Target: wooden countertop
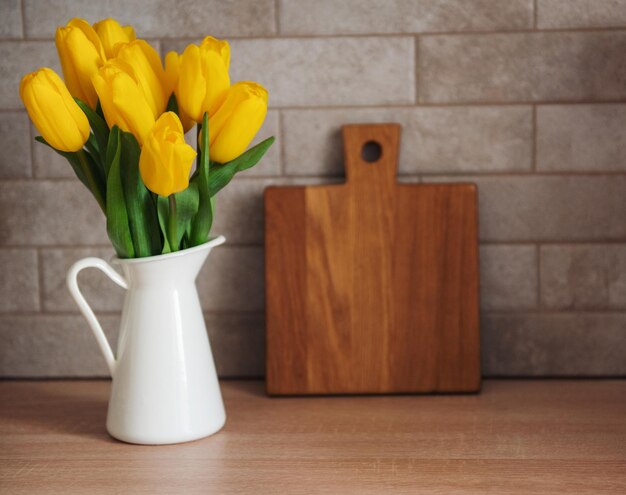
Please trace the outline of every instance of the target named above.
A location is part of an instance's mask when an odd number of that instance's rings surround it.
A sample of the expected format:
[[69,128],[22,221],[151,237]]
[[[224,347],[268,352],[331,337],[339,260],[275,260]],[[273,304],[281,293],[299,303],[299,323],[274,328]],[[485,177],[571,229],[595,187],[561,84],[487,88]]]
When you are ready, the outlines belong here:
[[402,493],[439,494],[471,493],[482,494],[626,493],[626,380],[536,380],[487,380],[480,395],[266,398],[262,381],[222,381],[228,419],[225,428],[213,437],[181,445],[153,447],[128,445],[110,438],[104,430],[109,381],[0,381],[0,494],[88,494],[107,493],[192,494],[196,493],[305,494],[398,494]]

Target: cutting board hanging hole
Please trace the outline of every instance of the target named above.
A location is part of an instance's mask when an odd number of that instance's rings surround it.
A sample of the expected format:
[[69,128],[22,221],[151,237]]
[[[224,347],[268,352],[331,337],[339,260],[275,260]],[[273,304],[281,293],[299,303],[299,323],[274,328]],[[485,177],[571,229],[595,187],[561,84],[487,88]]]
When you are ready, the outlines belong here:
[[395,183],[399,147],[400,129],[399,124],[359,125],[346,125],[342,128],[346,174],[350,185],[357,187],[383,181],[389,184]]
[[373,164],[379,161],[382,155],[382,147],[377,141],[371,140],[366,142],[363,146],[361,150],[361,157],[365,162]]

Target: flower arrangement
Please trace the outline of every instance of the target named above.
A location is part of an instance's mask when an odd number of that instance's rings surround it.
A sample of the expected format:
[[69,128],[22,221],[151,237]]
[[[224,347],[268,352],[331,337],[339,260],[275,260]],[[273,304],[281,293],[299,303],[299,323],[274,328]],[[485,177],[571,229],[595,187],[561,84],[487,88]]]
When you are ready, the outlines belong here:
[[[64,79],[47,67],[23,76],[20,86],[20,95],[31,119],[40,134],[36,140],[51,147],[68,161],[78,178],[91,193],[106,216],[108,236],[120,258],[146,257],[193,247],[207,242],[213,219],[215,196],[237,173],[255,166],[274,141],[274,136],[245,151],[262,125],[267,112],[268,91],[254,81],[231,84],[229,75],[230,49],[228,42],[208,36],[199,44],[189,44],[182,54],[168,52],[164,64],[155,49],[143,39],[137,39],[133,28],[109,18],[91,25],[87,21],[76,18],[56,30],[56,43]],[[183,135],[197,125],[198,144],[195,149],[187,144]]]

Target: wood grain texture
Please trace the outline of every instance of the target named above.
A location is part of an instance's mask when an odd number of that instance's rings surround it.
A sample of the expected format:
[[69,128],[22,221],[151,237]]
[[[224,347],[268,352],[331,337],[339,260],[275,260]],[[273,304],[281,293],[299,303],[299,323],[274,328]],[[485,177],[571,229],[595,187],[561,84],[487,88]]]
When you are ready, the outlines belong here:
[[186,444],[152,447],[123,444],[108,436],[104,427],[110,383],[106,381],[0,382],[0,491],[3,495],[92,494],[269,494],[447,494],[513,495],[552,494],[626,494],[626,380],[556,381],[486,380],[481,395],[446,396],[312,397],[267,398],[261,382],[221,382],[228,418],[224,429],[215,436]]
[[[460,392],[477,391],[480,386],[477,225],[476,187],[472,184],[397,184],[396,176],[400,128],[397,124],[343,126],[345,163],[347,179],[346,184],[305,187],[269,187],[265,193],[266,223],[267,389],[270,394],[306,394]],[[364,144],[371,141],[381,144],[382,156],[374,163],[365,162],[360,153]]]

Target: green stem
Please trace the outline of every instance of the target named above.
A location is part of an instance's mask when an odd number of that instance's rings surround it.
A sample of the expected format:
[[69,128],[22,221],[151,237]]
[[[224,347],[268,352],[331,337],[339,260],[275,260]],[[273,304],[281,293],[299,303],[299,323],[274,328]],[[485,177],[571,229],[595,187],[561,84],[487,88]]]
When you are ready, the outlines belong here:
[[99,187],[98,186],[93,175],[91,168],[89,165],[85,150],[81,149],[77,153],[78,158],[82,169],[85,175],[90,190],[94,196],[100,207],[106,216],[106,204]]
[[194,175],[196,175],[200,173],[201,165],[202,149],[200,141],[201,129],[201,124],[197,124],[196,127],[196,149],[197,153],[196,158],[196,170],[194,171]]
[[202,142],[200,143],[201,155],[198,166],[199,170],[197,179],[197,183],[199,192],[199,199],[198,208],[192,222],[190,240],[193,247],[207,242],[208,236],[212,225],[213,215],[209,184],[209,170],[210,166],[209,147],[209,124],[208,113],[204,112],[202,128]]
[[172,252],[178,251],[177,234],[176,204],[175,194],[168,195],[169,204],[168,227],[168,233],[170,248]]

